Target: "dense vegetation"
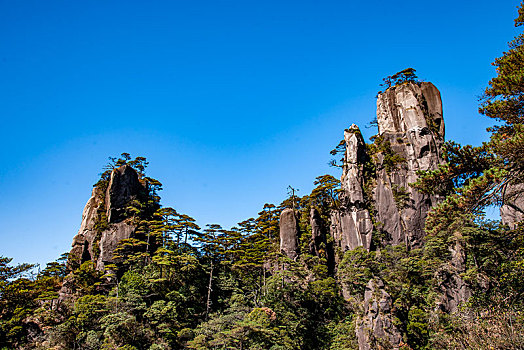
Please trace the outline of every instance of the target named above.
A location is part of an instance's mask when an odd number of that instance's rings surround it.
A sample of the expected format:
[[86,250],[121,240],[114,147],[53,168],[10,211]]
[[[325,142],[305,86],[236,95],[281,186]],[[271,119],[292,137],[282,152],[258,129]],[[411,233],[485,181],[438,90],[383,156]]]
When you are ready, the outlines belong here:
[[[421,249],[376,244],[376,249],[369,252],[362,248],[338,253],[338,267],[332,269],[327,245],[312,255],[311,248],[310,208],[318,209],[328,232],[330,211],[339,207],[339,181],[329,175],[317,177],[312,193],[299,198],[294,192],[279,205],[265,204],[257,217],[248,219],[228,230],[214,223],[200,229],[193,218],[160,204],[161,182],[146,176],[147,160],[140,157],[133,159],[127,154],[112,159],[96,187],[106,188],[112,168],[127,164],[135,168],[146,191],[128,206],[126,216],[137,226],[136,237],[121,241],[115,253],[118,262],[99,272],[91,261],[66,266],[66,254],[36,274],[34,265],[24,264],[12,266],[9,258],[0,258],[0,348],[79,349],[358,349],[355,333],[355,318],[362,314],[362,295],[370,278],[381,278],[393,301],[393,319],[403,335],[402,349],[524,349],[524,232],[521,226],[510,227],[485,219],[484,210],[491,206],[508,205],[523,212],[505,192],[524,183],[524,33],[510,43],[510,49],[496,60],[497,76],[490,81],[481,101],[480,112],[498,122],[492,129],[490,141],[477,147],[446,142],[444,152],[446,163],[434,171],[423,173],[414,187],[423,192],[445,196],[445,200],[431,212],[426,224],[426,242]],[[295,262],[279,253],[279,214],[285,208],[297,209],[300,229],[300,256]],[[472,298],[452,316],[438,308],[441,281],[454,274],[466,283]],[[412,68],[384,80],[387,87],[416,78]],[[74,294],[70,298],[59,301],[58,292],[66,280]],[[453,263],[452,256],[459,249],[465,258],[460,272]],[[524,25],[524,6],[520,6],[516,26]],[[102,230],[109,224],[101,212],[97,226]],[[384,147],[377,137],[372,147]],[[399,202],[405,189],[397,188]],[[342,288],[351,298],[342,298]],[[328,237],[328,246],[334,238]]]

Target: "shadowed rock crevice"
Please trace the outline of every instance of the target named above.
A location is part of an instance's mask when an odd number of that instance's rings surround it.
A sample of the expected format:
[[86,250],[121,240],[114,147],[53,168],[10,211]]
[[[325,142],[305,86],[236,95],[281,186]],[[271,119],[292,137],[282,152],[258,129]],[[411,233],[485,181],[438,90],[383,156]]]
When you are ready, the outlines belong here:
[[316,256],[325,258],[327,263],[328,269],[328,273],[331,274],[333,273],[335,268],[335,264],[333,246],[332,242],[328,242],[326,229],[325,223],[320,214],[316,208],[312,208],[310,211],[311,241],[310,242],[309,249],[311,254]]
[[325,253],[327,241],[326,237],[326,233],[324,231],[323,226],[322,219],[318,211],[314,207],[310,211],[310,223],[312,235],[310,245],[310,253],[314,255],[319,256]]
[[112,171],[105,199],[106,211],[107,219],[109,223],[117,223],[122,221],[126,218],[127,208],[130,202],[140,196],[144,190],[144,187],[140,184],[137,172],[131,166],[124,165]]

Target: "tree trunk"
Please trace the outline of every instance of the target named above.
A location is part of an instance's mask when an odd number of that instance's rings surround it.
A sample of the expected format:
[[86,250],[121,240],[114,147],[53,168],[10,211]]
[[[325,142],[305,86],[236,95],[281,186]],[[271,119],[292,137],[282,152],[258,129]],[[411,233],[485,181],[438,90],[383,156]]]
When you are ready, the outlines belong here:
[[214,265],[213,267],[213,262],[211,259],[211,264],[209,280],[208,291],[206,306],[206,321],[208,318],[211,305],[211,297],[212,283],[213,273]]
[[263,266],[263,284],[262,293],[264,297],[266,294],[266,272],[264,264]]

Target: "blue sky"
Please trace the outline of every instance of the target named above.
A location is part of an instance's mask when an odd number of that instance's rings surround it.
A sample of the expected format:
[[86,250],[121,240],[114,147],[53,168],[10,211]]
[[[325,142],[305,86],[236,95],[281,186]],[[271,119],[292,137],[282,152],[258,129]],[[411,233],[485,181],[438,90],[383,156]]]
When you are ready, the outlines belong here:
[[285,197],[288,184],[300,189],[299,195],[309,193],[315,177],[326,173],[339,174],[327,165],[330,151],[342,137],[343,129],[356,122],[368,138],[375,130],[363,128],[375,115],[375,96],[382,78],[407,67],[415,67],[421,79],[432,82],[441,90],[448,139],[476,145],[487,139],[485,128],[493,122],[477,115],[478,98],[495,72],[490,63],[504,51],[517,30],[512,26],[519,1],[394,1],[143,1],[0,1],[0,196],[0,255],[12,257],[18,262],[46,263],[68,250],[80,224],[82,210],[107,158],[124,152],[147,157],[150,162],[148,173],[164,183],[163,204],[195,217],[201,225],[217,222],[227,227],[257,214],[265,202],[280,203]]

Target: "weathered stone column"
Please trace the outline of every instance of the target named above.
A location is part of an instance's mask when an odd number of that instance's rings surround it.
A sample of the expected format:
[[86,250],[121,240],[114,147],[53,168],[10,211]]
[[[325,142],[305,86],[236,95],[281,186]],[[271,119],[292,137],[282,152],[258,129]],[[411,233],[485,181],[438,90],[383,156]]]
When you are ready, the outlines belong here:
[[297,219],[293,210],[291,209],[286,209],[281,212],[280,218],[280,249],[281,253],[285,254],[289,259],[295,259],[298,255],[298,241],[299,229]]

